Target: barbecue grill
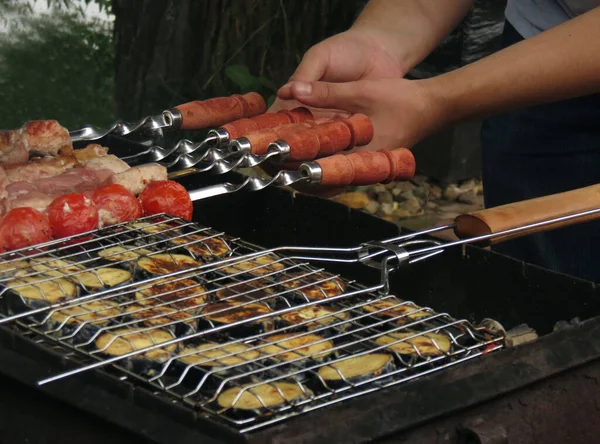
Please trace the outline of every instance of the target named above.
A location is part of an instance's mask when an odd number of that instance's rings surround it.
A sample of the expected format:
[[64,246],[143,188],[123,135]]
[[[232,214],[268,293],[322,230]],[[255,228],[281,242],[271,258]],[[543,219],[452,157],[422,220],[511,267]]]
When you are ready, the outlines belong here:
[[[299,247],[314,244],[326,249],[346,249],[411,233],[399,233],[396,226],[332,202],[270,187],[258,193],[226,195],[196,203],[193,224],[167,216],[157,216],[104,229],[74,245],[57,242],[20,258],[39,265],[15,277],[16,260],[2,264],[2,370],[6,375],[116,425],[133,431],[135,436],[161,442],[249,441],[254,442],[362,442],[392,435],[430,440],[434,423],[453,440],[458,425],[460,437],[475,437],[482,442],[505,442],[505,435],[527,437],[520,424],[529,418],[524,405],[516,403],[512,414],[502,417],[497,399],[539,396],[548,389],[531,387],[553,377],[559,387],[576,380],[578,402],[585,405],[599,401],[594,379],[577,381],[576,370],[592,376],[599,375],[593,363],[600,355],[598,309],[594,284],[553,273],[471,246],[453,248],[392,272],[383,282],[381,262],[319,261],[328,251],[307,252]],[[149,335],[151,357],[110,333],[138,323],[158,327],[150,321],[173,316],[159,327],[168,334],[167,342]],[[192,258],[188,268],[178,268],[166,275],[152,273],[152,266],[140,267],[137,251],[150,258],[157,254],[168,262],[177,254]],[[219,176],[192,174],[178,179],[189,191],[224,181],[238,183],[246,180],[235,172]],[[32,295],[25,279],[44,273],[58,295],[56,299]],[[112,135],[100,140],[121,158],[133,154],[141,147]],[[589,418],[575,409],[580,439],[598,431],[591,409]],[[263,304],[244,317],[224,320],[228,304]],[[224,311],[191,311],[184,301],[203,297]],[[251,408],[237,409],[223,407],[242,399],[241,387],[271,398],[245,397]],[[77,303],[65,298],[64,277],[79,279]],[[558,438],[551,411],[544,411],[547,416],[542,433]],[[113,288],[101,267],[125,270]],[[110,353],[113,344],[132,349],[129,355]],[[351,358],[363,363],[356,370],[341,364]],[[475,409],[475,418],[458,419],[467,408]],[[74,323],[74,318],[100,312],[101,316]],[[84,304],[102,301],[112,303],[83,310]],[[173,311],[136,316],[163,307]],[[275,384],[282,391],[265,391],[265,384]],[[288,342],[268,340],[282,334]],[[184,282],[184,286],[169,287],[167,283]],[[317,317],[297,316],[302,310]],[[437,245],[435,238],[427,238],[428,245]],[[180,294],[175,303],[168,294]],[[310,341],[293,345],[300,338]]]

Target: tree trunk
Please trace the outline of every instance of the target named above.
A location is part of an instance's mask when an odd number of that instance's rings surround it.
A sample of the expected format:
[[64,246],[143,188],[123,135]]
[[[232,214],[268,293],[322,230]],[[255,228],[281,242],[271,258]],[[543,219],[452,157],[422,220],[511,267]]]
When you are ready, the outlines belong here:
[[277,85],[283,84],[293,72],[305,51],[314,44],[329,36],[347,29],[355,18],[359,7],[357,3],[346,0],[298,1],[292,0],[114,0],[116,60],[116,94],[119,117],[125,119],[135,119],[193,99],[199,99],[245,92],[225,74],[226,68],[235,65],[246,66],[253,77],[260,77],[260,92],[267,98],[273,94]]

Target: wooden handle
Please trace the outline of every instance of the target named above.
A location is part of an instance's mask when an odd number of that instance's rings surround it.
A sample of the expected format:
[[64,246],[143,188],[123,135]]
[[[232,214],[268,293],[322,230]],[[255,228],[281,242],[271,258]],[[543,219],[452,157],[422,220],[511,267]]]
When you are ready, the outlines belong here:
[[287,124],[298,123],[308,120],[314,120],[311,111],[304,107],[299,107],[292,110],[282,110],[276,113],[268,113],[259,115],[254,117],[241,119],[222,126],[222,129],[226,130],[229,135],[230,140],[242,137],[249,133],[265,129],[274,128]]
[[[600,208],[600,184],[579,189],[482,210],[459,216],[455,219],[456,224],[455,233],[460,238],[467,238],[491,234],[532,224],[559,217]],[[503,235],[486,241],[486,245],[495,244],[526,235],[555,229],[600,218],[600,213],[593,214],[543,226]]]
[[373,127],[369,118],[363,114],[356,114],[346,119],[336,119],[313,128],[300,132],[291,135],[285,139],[290,148],[289,160],[294,161],[308,161],[318,158],[330,156],[341,151],[352,149],[356,146],[360,146],[368,144],[373,139]]
[[266,103],[260,94],[256,93],[249,93],[244,95],[233,95],[229,97],[224,97],[214,98],[203,101],[193,101],[174,107],[182,114],[181,130],[198,130],[213,127],[219,127],[228,123],[239,119],[253,117],[266,112]]
[[243,137],[250,143],[252,153],[256,155],[262,155],[266,154],[269,144],[280,139],[285,139],[294,133],[314,127],[318,125],[318,121],[310,120],[302,121],[304,122],[283,125],[275,128],[269,128],[249,133]]
[[401,148],[390,151],[382,150],[374,152],[361,152],[344,155],[340,154],[314,161],[321,167],[322,175],[320,184],[328,186],[371,185],[379,183],[387,183],[400,180],[408,180],[414,176],[416,167],[415,159],[411,151],[405,148]]

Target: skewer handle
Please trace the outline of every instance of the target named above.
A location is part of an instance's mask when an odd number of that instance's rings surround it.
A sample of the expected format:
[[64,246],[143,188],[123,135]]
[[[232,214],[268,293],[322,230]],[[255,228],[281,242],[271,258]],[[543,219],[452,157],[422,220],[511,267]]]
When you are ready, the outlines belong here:
[[295,133],[317,126],[321,121],[306,120],[302,122],[284,125],[274,128],[269,128],[253,132],[245,135],[244,137],[251,148],[252,155],[266,155],[269,144],[276,140],[284,139]]
[[344,155],[339,154],[314,161],[321,168],[321,178],[318,185],[336,187],[354,185],[371,185],[379,183],[389,183],[393,181],[399,181],[408,180],[414,176],[416,168],[415,160],[411,151],[405,148],[400,148],[393,150],[381,150],[374,152],[361,152]]
[[374,131],[373,126],[368,116],[361,114],[356,114],[346,119],[336,119],[305,131],[295,133],[290,135],[284,139],[290,148],[289,157],[289,161],[307,161],[323,157],[330,156],[342,151],[351,149],[357,146],[364,146],[371,142]]
[[[459,238],[467,238],[492,234],[546,221],[552,219],[564,216],[574,215],[581,212],[591,211],[600,208],[600,185],[594,185],[588,187],[527,200],[461,215],[455,219],[456,226],[455,233]],[[600,212],[595,213],[556,222],[548,225],[530,228],[492,238],[486,241],[487,245],[495,244],[523,236],[589,221],[600,219]]]
[[300,107],[290,110],[284,110],[274,113],[267,113],[249,118],[240,119],[222,126],[223,130],[227,131],[230,140],[242,137],[250,133],[265,129],[275,128],[283,125],[303,122],[307,120],[314,120],[311,111],[304,107]]
[[193,101],[174,107],[180,113],[182,118],[181,122],[180,129],[185,130],[198,130],[213,127],[219,127],[233,121],[245,118],[253,117],[266,112],[266,104],[263,98],[260,94],[252,92],[242,95],[233,95],[229,97],[222,97],[214,98],[202,101]]

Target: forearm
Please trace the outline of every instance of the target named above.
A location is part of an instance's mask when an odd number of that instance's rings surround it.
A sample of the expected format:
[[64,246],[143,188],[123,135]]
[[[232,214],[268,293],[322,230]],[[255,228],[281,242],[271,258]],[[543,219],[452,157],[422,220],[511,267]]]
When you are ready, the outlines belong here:
[[600,38],[600,7],[552,29],[500,51],[479,61],[443,75],[421,82],[432,97],[432,101],[445,125],[476,118],[482,118],[514,109],[563,100],[600,92]]
[[351,28],[372,33],[384,47],[387,52],[395,57],[404,67],[407,72],[418,64],[432,52],[439,44],[462,20],[473,5],[473,0],[370,0]]

